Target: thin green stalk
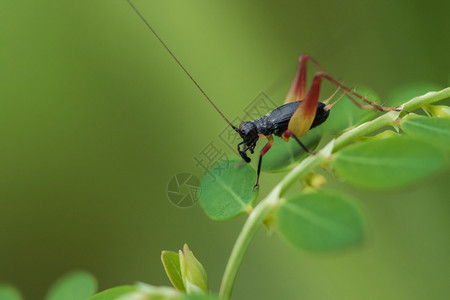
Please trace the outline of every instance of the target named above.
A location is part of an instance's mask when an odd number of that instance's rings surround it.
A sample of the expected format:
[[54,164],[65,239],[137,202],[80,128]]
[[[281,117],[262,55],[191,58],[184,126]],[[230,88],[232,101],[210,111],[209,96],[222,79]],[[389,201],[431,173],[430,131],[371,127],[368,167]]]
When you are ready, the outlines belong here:
[[273,209],[270,203],[275,203],[278,199],[278,190],[275,188],[264,200],[264,205],[258,204],[249,216],[240,233],[235,243],[223,276],[222,283],[220,289],[220,297],[223,299],[230,299],[232,288],[233,287],[237,272],[245,252],[250,242],[260,225]]
[[[220,295],[221,299],[230,299],[233,286],[239,266],[250,242],[259,227],[278,204],[280,198],[289,187],[329,158],[331,154],[361,137],[389,125],[399,117],[400,112],[389,112],[371,121],[366,122],[355,128],[346,132],[337,138],[329,143],[315,155],[306,158],[283,178],[272,190],[267,197],[260,202],[250,214],[239,235],[234,245],[223,276],[220,291]],[[412,111],[424,105],[436,102],[450,97],[450,87],[437,92],[430,92],[424,95],[412,99],[400,106],[407,111]]]
[[[278,201],[283,191],[283,188],[287,186],[283,181],[276,186],[272,190],[269,195],[256,206],[249,216],[240,233],[236,241],[234,246],[224,273],[220,290],[220,295],[222,299],[230,299],[232,289],[238,268],[250,241],[253,237],[260,225],[274,209],[275,206],[278,205]],[[301,174],[296,176],[305,175],[323,162],[331,153],[332,146],[327,146],[315,155],[307,158],[298,166],[296,168]],[[290,180],[288,175],[294,172],[290,172],[285,178],[285,180]]]
[[426,104],[430,104],[450,97],[450,87],[448,87],[444,89],[439,91],[433,92],[429,92],[421,96],[416,97],[408,101],[403,105],[402,106],[403,109],[407,111],[412,111]]

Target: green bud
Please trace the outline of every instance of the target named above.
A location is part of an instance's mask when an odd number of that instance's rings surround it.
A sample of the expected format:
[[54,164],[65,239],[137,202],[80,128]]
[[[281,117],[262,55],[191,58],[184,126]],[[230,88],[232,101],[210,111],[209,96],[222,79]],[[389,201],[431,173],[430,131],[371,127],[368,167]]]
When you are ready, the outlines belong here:
[[181,273],[184,285],[188,294],[193,293],[208,293],[207,275],[202,265],[195,257],[192,252],[186,243],[183,248],[183,251],[179,250],[180,265]]
[[326,182],[326,178],[324,176],[310,172],[303,178],[302,182],[305,188],[311,188],[314,190],[320,189]]

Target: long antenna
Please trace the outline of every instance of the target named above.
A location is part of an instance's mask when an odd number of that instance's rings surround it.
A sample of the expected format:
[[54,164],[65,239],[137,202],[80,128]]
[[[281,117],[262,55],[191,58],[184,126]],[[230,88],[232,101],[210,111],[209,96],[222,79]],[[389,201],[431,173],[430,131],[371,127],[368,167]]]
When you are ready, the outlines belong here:
[[127,0],[127,1],[132,8],[145,24],[152,32],[165,48],[176,62],[191,80],[197,87],[209,102],[220,115],[234,130],[238,132],[238,130],[225,116],[213,102],[205,92],[191,75],[185,68],[182,64],[168,47],[165,43],[159,36],[156,32],[143,16],[136,7],[131,1],[132,0]]

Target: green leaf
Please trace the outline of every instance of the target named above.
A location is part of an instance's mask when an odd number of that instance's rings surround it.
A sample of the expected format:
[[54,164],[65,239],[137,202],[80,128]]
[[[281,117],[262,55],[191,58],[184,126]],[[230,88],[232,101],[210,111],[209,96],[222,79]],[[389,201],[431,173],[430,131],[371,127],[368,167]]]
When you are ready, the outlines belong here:
[[175,252],[171,251],[163,251],[161,257],[162,262],[167,275],[172,284],[177,290],[181,291],[185,291],[185,287],[183,283],[180,266],[180,261],[179,254]]
[[108,289],[101,292],[87,299],[90,300],[115,300],[121,297],[122,296],[135,292],[139,291],[139,288],[135,286],[127,285],[125,286],[120,286]]
[[428,117],[419,117],[415,118],[409,118],[401,123],[401,127],[406,134],[412,137],[424,140],[425,141],[444,148],[448,150],[450,149],[450,119],[446,118]]
[[84,271],[73,271],[63,276],[55,282],[48,292],[45,299],[48,300],[85,300],[89,297],[94,294],[97,288],[97,283],[95,278],[90,274]]
[[298,248],[314,251],[327,251],[340,249],[361,243],[364,233],[363,217],[354,200],[347,196],[334,192],[317,191],[301,194],[287,198],[279,207],[276,214],[276,221],[278,225],[278,231],[284,239]]
[[0,284],[0,299],[3,300],[21,300],[23,299],[19,291],[13,286],[5,284]]
[[[338,134],[345,130],[349,128],[360,124],[372,118],[377,112],[373,110],[367,109],[361,109],[351,101],[348,97],[344,96],[336,105],[331,108],[329,117],[326,121],[321,127],[323,131],[329,134]],[[368,89],[364,88],[358,88],[357,91],[360,94],[367,97],[371,101],[373,101],[379,104],[380,103],[379,98],[374,92]],[[356,97],[354,97],[360,104],[367,105],[364,103]],[[335,96],[333,101],[339,96]]]
[[405,137],[394,137],[378,140],[373,140],[357,143],[341,150],[336,154],[333,164],[337,175],[343,179],[358,186],[376,189],[388,189],[406,185],[427,177],[442,168],[446,160],[446,157],[443,152],[425,142],[409,139]]
[[[289,169],[300,161],[301,157],[308,155],[292,137],[288,142],[285,142],[281,139],[275,137],[275,143],[263,158],[261,170],[267,172],[281,172],[289,170]],[[300,139],[305,146],[311,151],[314,151],[320,141],[322,134],[321,130],[318,128],[314,128],[303,137]]]
[[250,165],[245,163],[241,160],[229,160],[231,161],[220,162],[214,165],[210,170],[210,174],[206,174],[201,181],[199,202],[205,212],[211,219],[218,220],[223,220],[232,218],[248,210],[257,196],[257,191],[252,190],[256,180],[256,171]]
[[450,107],[445,105],[433,105],[430,104],[422,106],[422,108],[434,117],[449,118],[450,118]]

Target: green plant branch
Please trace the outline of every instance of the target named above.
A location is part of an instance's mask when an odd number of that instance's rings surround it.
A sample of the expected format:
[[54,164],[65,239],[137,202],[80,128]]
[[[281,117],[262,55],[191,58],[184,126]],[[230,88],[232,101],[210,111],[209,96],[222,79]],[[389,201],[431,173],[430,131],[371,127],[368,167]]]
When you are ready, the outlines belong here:
[[260,225],[273,209],[272,203],[273,205],[278,198],[279,192],[276,186],[269,195],[265,199],[265,205],[257,205],[249,216],[242,229],[235,243],[223,276],[220,292],[220,297],[223,299],[229,299],[231,295],[231,292],[240,263],[250,242]]
[[[220,295],[221,299],[230,299],[233,286],[239,266],[250,242],[259,227],[278,204],[280,198],[289,187],[331,157],[332,153],[342,148],[356,140],[368,134],[384,127],[388,126],[398,119],[400,112],[393,111],[384,114],[374,120],[366,122],[344,133],[340,136],[330,142],[314,156],[310,156],[305,159],[284,177],[261,202],[257,205],[249,216],[240,233],[234,245],[223,276],[220,291]],[[450,97],[450,87],[437,92],[430,92],[424,95],[413,98],[399,107],[406,111],[412,111],[424,105],[433,103]]]

